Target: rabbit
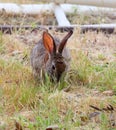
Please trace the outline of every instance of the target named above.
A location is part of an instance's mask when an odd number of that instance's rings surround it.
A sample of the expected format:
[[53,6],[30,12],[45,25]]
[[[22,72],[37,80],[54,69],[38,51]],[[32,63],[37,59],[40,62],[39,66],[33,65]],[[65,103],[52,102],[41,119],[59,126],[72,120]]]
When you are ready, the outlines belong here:
[[67,41],[73,33],[73,32],[71,29],[66,36],[60,42],[58,38],[54,38],[51,34],[46,31],[43,32],[42,38],[34,47],[31,52],[31,54],[30,58],[31,62],[32,70],[34,77],[37,77],[37,79],[41,79],[44,76],[46,72],[52,81],[56,81],[58,82],[61,78],[63,74],[63,73],[67,72],[67,71],[69,68],[70,55],[68,49],[65,47],[67,43]]

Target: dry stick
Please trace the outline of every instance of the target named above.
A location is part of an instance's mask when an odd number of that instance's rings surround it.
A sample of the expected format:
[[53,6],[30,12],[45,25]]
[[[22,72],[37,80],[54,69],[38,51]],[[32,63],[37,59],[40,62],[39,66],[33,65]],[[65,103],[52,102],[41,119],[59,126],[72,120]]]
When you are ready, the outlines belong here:
[[91,105],[89,106],[92,108],[99,111],[112,111],[110,112],[114,111],[114,110],[113,106],[109,104],[106,108],[103,108],[101,109],[95,106]]
[[95,25],[91,26],[81,25],[80,26],[78,25],[64,26],[43,26],[45,25],[36,26],[35,28],[31,26],[27,26],[29,25],[25,26],[11,25],[0,25],[0,31],[3,33],[12,34],[13,31],[17,31],[22,29],[27,30],[31,29],[29,30],[33,31],[37,29],[39,30],[39,29],[43,30],[50,29],[50,30],[55,29],[56,31],[60,31],[64,32],[62,31],[67,31],[71,29],[72,30],[75,28],[79,28],[81,31],[81,33],[84,33],[90,30],[91,31],[95,31],[99,32],[100,31],[111,34],[112,32],[113,34],[115,30],[115,26],[113,27],[114,26],[109,27],[111,26],[107,27],[109,26],[104,27],[106,26],[93,26]]

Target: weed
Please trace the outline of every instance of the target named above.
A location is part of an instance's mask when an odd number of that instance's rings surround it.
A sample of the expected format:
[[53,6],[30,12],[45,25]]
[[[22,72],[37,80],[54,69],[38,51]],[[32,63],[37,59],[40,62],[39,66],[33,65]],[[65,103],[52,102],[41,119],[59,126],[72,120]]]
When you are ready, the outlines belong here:
[[109,130],[108,126],[109,122],[108,124],[108,118],[105,113],[101,113],[101,117],[100,115],[101,119],[101,129],[104,130]]
[[103,54],[99,54],[98,56],[98,60],[105,60],[106,59],[104,55]]

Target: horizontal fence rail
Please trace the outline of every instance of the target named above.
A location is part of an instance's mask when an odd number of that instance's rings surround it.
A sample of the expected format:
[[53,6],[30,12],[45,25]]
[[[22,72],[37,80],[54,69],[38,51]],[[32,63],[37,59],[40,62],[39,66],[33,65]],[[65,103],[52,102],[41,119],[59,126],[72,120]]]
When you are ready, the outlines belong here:
[[74,30],[72,29],[76,28],[79,29],[81,33],[84,33],[88,31],[95,31],[99,32],[100,31],[111,34],[111,33],[115,32],[116,26],[116,24],[110,24],[110,27],[109,24],[97,24],[95,25],[78,25],[62,26],[44,26],[42,25],[34,27],[30,26],[17,26],[13,25],[15,26],[11,25],[0,25],[0,31],[3,33],[7,33],[12,34],[13,31],[17,31],[21,29],[27,30],[31,29],[29,30],[33,31],[37,29],[43,29],[41,30],[51,29],[49,30],[53,29],[57,31],[68,31],[70,29]]
[[[54,5],[55,3],[36,4],[24,4],[8,3],[0,3],[0,11],[4,11],[8,13],[18,13],[33,14],[45,13],[46,11],[49,12],[53,12],[54,8]],[[115,11],[116,13],[116,8],[109,8],[111,7],[107,8],[104,8],[104,6],[99,8],[100,7],[90,6],[83,6],[75,4],[71,4],[67,3],[68,4],[60,3],[62,4],[57,4],[55,5],[60,5],[65,13],[67,14],[70,13],[77,13],[77,14],[82,12],[86,12],[89,11],[89,12],[93,11],[97,11],[99,9],[105,11],[114,11],[114,12],[116,15]],[[114,6],[116,7],[116,5]]]

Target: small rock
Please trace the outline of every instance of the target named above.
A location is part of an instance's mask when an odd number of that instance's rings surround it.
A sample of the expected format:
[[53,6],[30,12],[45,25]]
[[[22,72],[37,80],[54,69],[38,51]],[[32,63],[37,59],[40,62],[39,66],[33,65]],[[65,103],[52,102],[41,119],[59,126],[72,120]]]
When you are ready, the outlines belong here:
[[68,87],[63,89],[64,92],[69,92],[71,87],[70,86]]
[[15,124],[16,129],[14,130],[23,130],[22,126],[16,121]]
[[114,94],[115,93],[111,90],[106,90],[108,91],[104,91],[103,94],[107,96],[113,96]]
[[12,56],[14,56],[22,53],[22,51],[20,51],[16,50],[12,52]]
[[93,91],[93,95],[95,95],[99,94],[99,91],[95,90]]
[[48,130],[59,130],[59,129],[58,125],[52,125],[50,126],[49,126],[45,129]]

